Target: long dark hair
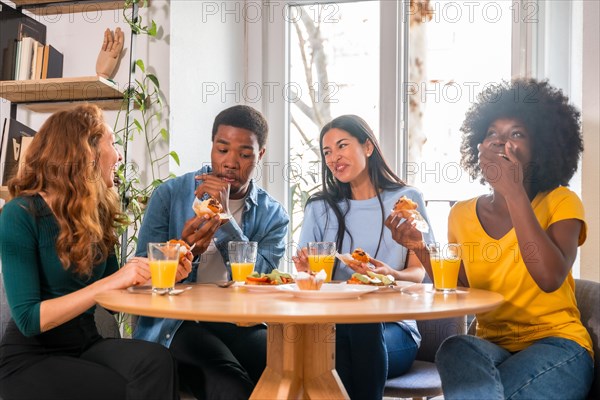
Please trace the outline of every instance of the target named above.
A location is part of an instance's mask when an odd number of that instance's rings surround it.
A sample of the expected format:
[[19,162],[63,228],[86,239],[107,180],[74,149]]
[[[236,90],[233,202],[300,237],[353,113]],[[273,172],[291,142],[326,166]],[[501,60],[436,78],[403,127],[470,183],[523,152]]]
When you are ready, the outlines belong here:
[[[334,119],[323,127],[320,133],[319,142],[321,157],[324,161],[323,149],[323,137],[330,130],[336,128],[347,132],[358,140],[360,144],[364,144],[368,140],[373,144],[373,151],[367,163],[369,177],[375,189],[381,210],[381,229],[379,243],[381,243],[384,227],[383,223],[386,213],[381,197],[380,190],[397,189],[406,185],[394,172],[384,159],[378,142],[370,126],[361,117],[354,115],[343,115]],[[321,169],[322,173],[323,189],[309,198],[307,204],[313,201],[324,200],[333,211],[339,224],[336,235],[336,247],[341,250],[345,232],[350,238],[350,247],[353,248],[353,237],[346,227],[345,216],[350,210],[350,201],[352,194],[350,184],[338,181],[323,161]],[[346,209],[343,213],[340,205],[341,201],[346,205]],[[376,257],[379,249],[379,245],[374,255]],[[329,221],[327,213],[326,226]]]

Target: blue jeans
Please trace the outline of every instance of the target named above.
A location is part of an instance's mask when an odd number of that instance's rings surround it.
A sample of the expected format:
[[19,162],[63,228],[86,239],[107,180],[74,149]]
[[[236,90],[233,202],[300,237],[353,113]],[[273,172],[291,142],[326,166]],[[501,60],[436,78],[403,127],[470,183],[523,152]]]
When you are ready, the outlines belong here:
[[436,355],[436,364],[441,378],[445,400],[463,399],[585,399],[593,379],[593,360],[585,349],[573,341],[561,338],[551,337],[539,340],[522,351],[512,353],[490,342],[474,336],[462,335],[448,338],[441,346]]
[[410,332],[406,329],[402,327],[396,322],[384,323],[385,328],[384,335],[388,358],[388,370],[387,377],[388,379],[400,376],[408,371],[412,365],[418,351],[418,347]]
[[336,369],[344,386],[352,400],[374,400],[382,398],[387,375],[388,361],[382,323],[374,323],[370,324],[336,324]]

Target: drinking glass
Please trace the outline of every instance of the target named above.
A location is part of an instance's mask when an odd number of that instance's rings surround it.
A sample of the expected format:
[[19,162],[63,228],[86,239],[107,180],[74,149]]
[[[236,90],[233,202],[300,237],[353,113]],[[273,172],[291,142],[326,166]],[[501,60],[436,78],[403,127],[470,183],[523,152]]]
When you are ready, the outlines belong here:
[[327,275],[325,282],[331,282],[332,278],[333,268],[335,260],[336,246],[336,242],[309,242],[307,247],[308,253],[308,258],[310,270],[317,273],[321,270],[325,271]]
[[239,241],[230,241],[228,244],[228,252],[232,275],[232,280],[239,282],[245,282],[247,276],[251,274],[254,270],[257,254],[258,243],[251,241],[247,242]]
[[430,260],[433,273],[434,288],[438,291],[449,293],[456,291],[459,271],[461,263],[460,252],[460,245],[456,243],[450,243],[442,245],[438,243],[433,243],[428,245],[430,256]]
[[148,256],[150,268],[152,285],[152,290],[157,293],[162,293],[173,290],[175,284],[177,268],[179,261],[179,250],[180,244],[176,243],[148,243]]

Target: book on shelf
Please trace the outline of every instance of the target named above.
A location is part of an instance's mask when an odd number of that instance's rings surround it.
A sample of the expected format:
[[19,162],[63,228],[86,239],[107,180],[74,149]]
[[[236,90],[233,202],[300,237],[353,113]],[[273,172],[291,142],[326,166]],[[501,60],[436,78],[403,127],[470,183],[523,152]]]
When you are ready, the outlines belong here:
[[42,63],[41,75],[41,79],[62,78],[63,74],[63,54],[58,51],[51,45],[46,45],[44,48],[44,53]]
[[18,44],[26,37],[32,38],[44,46],[46,43],[46,26],[42,23],[0,2],[0,80],[13,80],[18,72],[16,67]]
[[6,118],[3,127],[2,139],[0,153],[0,174],[1,180],[0,185],[5,186],[9,180],[13,178],[17,174],[20,164],[24,162],[24,157],[29,146],[36,132],[20,122],[11,118]]

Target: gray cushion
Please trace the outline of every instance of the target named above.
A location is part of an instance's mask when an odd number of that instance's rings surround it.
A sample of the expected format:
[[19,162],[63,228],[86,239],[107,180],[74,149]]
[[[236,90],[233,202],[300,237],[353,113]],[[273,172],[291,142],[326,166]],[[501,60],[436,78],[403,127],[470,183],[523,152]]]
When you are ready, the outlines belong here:
[[385,396],[396,397],[423,397],[436,396],[442,394],[442,390],[440,378],[434,363],[416,360],[409,371],[405,374],[399,377],[387,380],[384,393]]
[[595,378],[589,396],[590,399],[600,399],[600,349],[599,345],[600,339],[600,283],[586,280],[577,279],[575,284],[576,286],[575,295],[576,293],[577,304],[581,314],[581,320],[583,324],[587,329],[592,339],[595,356],[595,369],[594,374]]

